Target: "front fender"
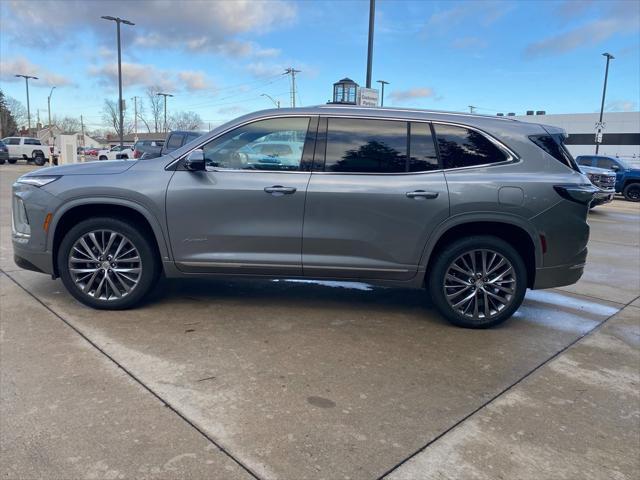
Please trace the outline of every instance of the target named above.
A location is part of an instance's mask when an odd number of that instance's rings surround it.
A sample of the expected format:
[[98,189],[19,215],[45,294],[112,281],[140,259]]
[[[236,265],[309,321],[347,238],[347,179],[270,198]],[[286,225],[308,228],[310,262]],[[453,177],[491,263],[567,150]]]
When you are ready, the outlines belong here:
[[115,205],[132,209],[144,216],[153,231],[159,250],[162,260],[167,261],[171,261],[171,252],[168,245],[166,232],[158,218],[146,208],[137,202],[121,198],[96,196],[94,197],[84,197],[68,201],[62,204],[60,208],[53,214],[50,225],[46,248],[47,251],[53,251],[54,234],[60,221],[64,216],[68,212],[75,207],[91,205]]

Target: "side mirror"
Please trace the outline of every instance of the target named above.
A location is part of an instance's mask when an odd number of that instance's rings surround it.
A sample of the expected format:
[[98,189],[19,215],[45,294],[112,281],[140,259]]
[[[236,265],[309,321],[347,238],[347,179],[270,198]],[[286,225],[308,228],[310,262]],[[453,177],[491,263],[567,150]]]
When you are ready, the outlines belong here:
[[205,164],[204,151],[201,149],[198,149],[191,151],[184,161],[183,164],[184,168],[189,171],[205,171]]
[[611,165],[610,169],[617,172],[620,168],[618,165],[614,164],[612,165]]

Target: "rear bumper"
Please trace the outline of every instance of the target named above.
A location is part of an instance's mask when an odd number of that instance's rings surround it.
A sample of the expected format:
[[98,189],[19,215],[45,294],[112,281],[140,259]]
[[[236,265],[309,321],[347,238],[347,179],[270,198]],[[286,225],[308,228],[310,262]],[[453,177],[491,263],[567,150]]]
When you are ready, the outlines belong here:
[[550,267],[537,268],[533,289],[542,289],[551,288],[569,285],[576,283],[582,277],[587,257],[587,247],[568,264]]

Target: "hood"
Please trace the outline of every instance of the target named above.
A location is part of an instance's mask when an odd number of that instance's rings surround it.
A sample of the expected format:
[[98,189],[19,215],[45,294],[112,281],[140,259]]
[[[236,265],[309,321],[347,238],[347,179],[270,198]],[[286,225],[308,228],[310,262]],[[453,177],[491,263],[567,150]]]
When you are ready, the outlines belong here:
[[76,163],[39,169],[29,173],[24,176],[62,175],[106,175],[123,173],[132,167],[138,161],[132,160],[115,160],[113,161],[95,161],[83,163]]
[[605,174],[610,174],[615,175],[614,171],[597,167],[587,166],[583,165],[579,165],[579,167],[582,173],[589,173],[602,175]]

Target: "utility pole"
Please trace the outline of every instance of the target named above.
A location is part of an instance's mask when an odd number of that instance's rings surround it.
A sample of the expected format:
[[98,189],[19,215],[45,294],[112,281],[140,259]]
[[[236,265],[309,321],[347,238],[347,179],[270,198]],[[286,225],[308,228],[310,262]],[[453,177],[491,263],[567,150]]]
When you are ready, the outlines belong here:
[[603,113],[605,101],[606,92],[610,59],[611,60],[616,58],[608,52],[601,54],[606,57],[606,65],[604,82],[599,120],[598,124],[596,126],[597,133],[596,134],[596,142],[595,154],[598,155],[599,150],[599,146],[602,141],[602,131],[604,127],[603,120]]
[[28,133],[30,136],[31,132],[31,124],[30,111],[29,90],[28,80],[31,79],[37,80],[39,78],[38,77],[26,75],[18,74],[14,75],[17,77],[21,77],[25,79],[26,88],[27,106],[28,128]]
[[118,68],[119,104],[118,102],[119,112],[119,137],[121,149],[123,146],[124,124],[124,104],[122,96],[122,82],[121,59],[121,36],[120,32],[122,23],[133,26],[135,24],[127,20],[111,16],[103,16],[100,18],[107,20],[116,22],[117,28],[117,46]]
[[295,77],[296,73],[300,73],[302,71],[296,69],[292,67],[290,67],[285,70],[284,74],[289,75],[291,75],[291,87],[290,91],[291,101],[291,107],[294,108],[296,107],[295,102],[296,94],[296,90]]
[[82,134],[81,141],[83,148],[85,144],[85,136],[84,127],[83,116],[81,113],[81,136]]
[[374,30],[375,14],[375,0],[370,0],[369,19],[368,49],[367,60],[366,84],[366,88],[371,88],[372,71],[373,49]]
[[385,85],[389,84],[390,82],[383,80],[376,80],[378,81],[376,82],[381,84],[381,105],[379,106],[383,107],[384,105],[384,93]]
[[133,96],[134,104],[134,141],[138,142],[136,141],[138,140],[137,133],[137,120],[138,116],[137,111],[137,96]]
[[474,110],[478,107],[472,106],[474,105],[469,105],[468,107],[470,111],[471,114],[475,113],[474,112]]
[[164,133],[167,133],[167,97],[173,97],[173,95],[172,94],[164,93],[157,93],[156,95],[165,97],[164,98]]

